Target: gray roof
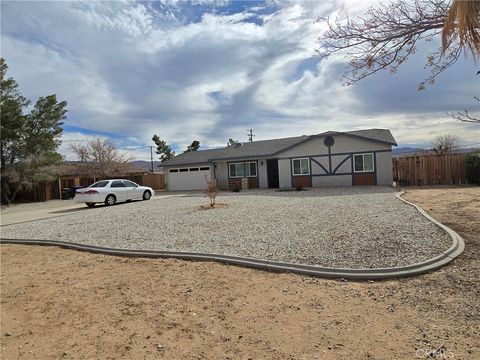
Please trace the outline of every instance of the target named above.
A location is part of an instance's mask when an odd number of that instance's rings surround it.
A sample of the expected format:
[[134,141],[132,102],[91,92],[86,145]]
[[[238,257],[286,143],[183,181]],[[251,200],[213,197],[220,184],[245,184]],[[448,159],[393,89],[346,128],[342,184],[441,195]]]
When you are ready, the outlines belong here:
[[216,160],[243,159],[265,157],[272,156],[286,149],[294,146],[315,136],[321,136],[331,134],[348,134],[354,136],[391,144],[397,145],[395,140],[389,130],[385,129],[369,129],[365,130],[361,130],[342,132],[335,132],[331,131],[311,136],[306,135],[295,137],[249,142],[244,143],[238,146],[233,145],[222,148],[205,150],[194,151],[180,154],[162,164],[164,166],[170,166],[206,163]]
[[391,133],[389,129],[366,129],[362,130],[348,131],[344,133],[355,136],[386,143],[397,146],[396,141]]

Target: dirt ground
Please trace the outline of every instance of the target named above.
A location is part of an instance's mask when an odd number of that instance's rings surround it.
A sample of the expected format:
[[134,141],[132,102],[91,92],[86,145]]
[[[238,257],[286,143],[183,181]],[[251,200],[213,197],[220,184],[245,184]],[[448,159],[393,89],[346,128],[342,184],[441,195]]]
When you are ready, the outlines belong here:
[[145,359],[417,359],[429,357],[427,352],[438,349],[436,359],[480,359],[480,187],[472,188],[427,188],[409,189],[406,198],[419,204],[436,218],[456,230],[466,241],[466,251],[451,264],[433,273],[414,278],[376,282],[356,282],[320,279],[290,274],[279,274],[213,263],[166,260],[118,258],[47,247],[1,245],[1,354],[4,359],[41,359],[46,358],[107,359],[122,358]]

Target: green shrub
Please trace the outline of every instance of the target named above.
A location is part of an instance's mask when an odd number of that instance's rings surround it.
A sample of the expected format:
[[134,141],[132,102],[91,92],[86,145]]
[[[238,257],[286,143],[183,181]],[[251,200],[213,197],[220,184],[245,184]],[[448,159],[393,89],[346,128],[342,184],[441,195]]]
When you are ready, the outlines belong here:
[[468,155],[467,158],[466,162],[467,174],[467,179],[469,183],[480,185],[480,156],[478,155]]

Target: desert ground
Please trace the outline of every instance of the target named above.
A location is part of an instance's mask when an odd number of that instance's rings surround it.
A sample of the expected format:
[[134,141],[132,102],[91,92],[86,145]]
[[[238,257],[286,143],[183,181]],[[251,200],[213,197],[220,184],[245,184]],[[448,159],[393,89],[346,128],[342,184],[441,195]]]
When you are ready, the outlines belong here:
[[149,359],[413,359],[428,358],[429,352],[437,350],[436,358],[463,359],[480,358],[480,187],[407,188],[406,199],[420,205],[435,218],[458,232],[465,239],[466,249],[460,257],[438,271],[413,278],[373,282],[356,282],[321,279],[298,275],[273,273],[213,263],[172,260],[119,258],[48,247],[1,245],[1,354],[4,359],[41,359],[45,358],[106,359],[122,358]]

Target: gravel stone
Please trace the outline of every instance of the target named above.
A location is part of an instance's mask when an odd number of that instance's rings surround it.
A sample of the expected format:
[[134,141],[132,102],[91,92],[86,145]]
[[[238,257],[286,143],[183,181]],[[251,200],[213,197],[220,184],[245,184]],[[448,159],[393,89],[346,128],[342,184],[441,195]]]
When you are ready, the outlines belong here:
[[134,202],[108,207],[101,206],[65,216],[19,224],[3,226],[1,230],[3,238],[14,238],[67,241],[114,248],[197,252],[241,256],[252,258],[340,268],[375,268],[403,266],[427,260],[440,254],[449,248],[452,241],[448,234],[425,218],[414,208],[395,198],[395,190],[387,187],[351,187],[345,188],[317,188],[299,192],[281,192],[273,190],[249,190],[238,193],[222,192],[217,198],[217,203],[227,204],[227,207],[205,210],[201,208],[210,202],[204,195],[193,193],[147,201]]

